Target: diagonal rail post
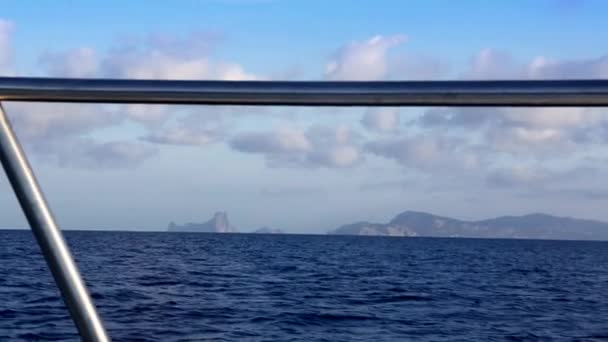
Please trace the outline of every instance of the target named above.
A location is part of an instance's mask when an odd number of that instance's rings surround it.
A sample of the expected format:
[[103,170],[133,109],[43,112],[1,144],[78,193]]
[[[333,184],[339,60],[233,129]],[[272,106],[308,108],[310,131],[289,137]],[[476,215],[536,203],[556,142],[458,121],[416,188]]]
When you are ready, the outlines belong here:
[[12,128],[1,103],[0,104],[0,160],[26,217],[44,256],[67,307],[81,337],[85,341],[96,341],[103,342],[110,341],[98,315],[81,276],[61,232],[54,219],[27,159]]

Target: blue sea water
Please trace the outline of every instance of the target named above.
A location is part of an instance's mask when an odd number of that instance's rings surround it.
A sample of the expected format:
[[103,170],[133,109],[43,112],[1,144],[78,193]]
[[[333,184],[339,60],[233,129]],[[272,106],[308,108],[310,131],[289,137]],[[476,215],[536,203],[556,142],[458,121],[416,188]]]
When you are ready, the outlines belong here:
[[[117,341],[503,341],[599,341],[608,339],[608,242],[592,242],[408,238],[227,234],[103,232],[66,232],[66,236],[112,338]],[[0,231],[0,341],[27,340],[78,340],[77,335],[30,232],[26,231]]]

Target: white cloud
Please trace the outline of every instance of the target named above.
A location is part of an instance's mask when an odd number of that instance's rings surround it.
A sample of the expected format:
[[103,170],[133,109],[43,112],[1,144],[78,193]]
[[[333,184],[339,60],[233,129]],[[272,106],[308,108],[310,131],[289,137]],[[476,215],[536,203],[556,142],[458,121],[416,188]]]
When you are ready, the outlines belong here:
[[472,59],[468,70],[463,74],[463,78],[470,79],[585,79],[608,78],[608,56],[602,56],[595,58],[575,60],[557,60],[544,56],[537,56],[527,63],[521,63],[514,58],[507,52],[489,48],[481,51],[475,55]]
[[[346,167],[356,165],[364,159],[364,152],[396,160],[403,165],[427,170],[454,165],[464,169],[477,167],[490,156],[523,154],[556,157],[562,151],[578,152],[591,143],[608,142],[608,124],[602,109],[562,108],[436,108],[427,111],[415,122],[401,126],[398,108],[374,108],[366,111],[361,121],[362,126],[374,133],[392,133],[391,139],[365,141],[352,130],[342,126],[333,128],[314,126],[307,129],[284,127],[269,131],[243,132],[228,140],[232,148],[241,152],[261,154],[272,167]],[[72,77],[103,77],[165,79],[211,79],[234,80],[265,79],[236,63],[214,59],[211,53],[219,41],[217,34],[199,32],[184,36],[158,34],[132,40],[101,54],[89,48],[80,48],[59,52],[48,52],[39,59],[48,75]],[[182,120],[183,107],[136,105],[114,106],[111,110],[103,106],[91,107],[87,105],[24,105],[23,109],[9,109],[9,113],[15,112],[14,121],[19,134],[34,143],[56,139],[56,145],[73,143],[98,129],[124,124],[124,114],[132,121],[142,124],[147,131],[139,140],[161,144],[202,146],[221,141],[230,134],[225,119]],[[329,80],[370,80],[392,78],[415,73],[406,66],[425,65],[412,56],[402,55],[396,61],[389,52],[406,41],[404,35],[380,36],[353,42],[338,49],[327,65],[324,77]],[[527,63],[519,62],[507,53],[486,48],[473,57],[468,69],[461,74],[463,78],[489,79],[504,78],[595,78],[608,77],[608,58],[562,61],[540,56]],[[10,33],[13,24],[0,20],[0,68],[10,63]],[[429,75],[436,75],[444,64],[432,60],[429,64]],[[445,129],[455,130],[451,137],[445,136]],[[397,133],[408,132],[408,136],[396,138]]]
[[[417,122],[422,128],[437,132],[447,128],[457,129],[466,137],[472,128],[484,138],[488,153],[500,154],[504,152],[531,155],[541,159],[552,158],[564,158],[564,151],[571,153],[583,152],[591,142],[600,142],[603,130],[598,128],[606,127],[608,122],[605,109],[591,108],[555,108],[551,107],[529,108],[496,107],[486,108],[461,108],[435,108],[426,111]],[[485,49],[475,56],[463,77],[477,79],[557,79],[602,78],[608,77],[608,57],[602,57],[590,59],[560,61],[541,56],[533,59],[528,63],[518,62],[507,53],[491,49]]]
[[578,60],[568,60],[560,61],[541,56],[539,56],[526,66],[526,73],[529,78],[540,79],[581,79],[604,78],[608,78],[608,56],[602,56],[598,58]]
[[399,109],[394,107],[380,107],[376,108],[368,109],[364,115],[361,121],[364,127],[370,130],[375,131],[386,132],[393,131],[397,129],[399,124]]
[[230,146],[235,150],[246,153],[254,153],[264,155],[269,166],[274,167],[327,167],[334,168],[351,167],[359,163],[364,159],[352,133],[347,127],[341,126],[334,128],[315,126],[306,130],[284,127],[271,131],[241,133],[230,141]]
[[[223,138],[221,120],[211,120],[203,124],[195,120],[179,121],[176,125],[172,119],[180,113],[184,107],[157,105],[117,105],[111,106],[72,104],[45,104],[10,104],[8,110],[18,133],[36,154],[46,160],[73,167],[85,167],[96,164],[90,158],[98,158],[101,166],[115,167],[131,166],[152,155],[153,148],[142,142],[98,143],[89,136],[101,129],[122,125],[127,118],[143,125],[149,132],[139,140],[161,144],[205,145]],[[59,77],[89,77],[151,79],[185,79],[252,80],[260,77],[245,70],[241,65],[231,62],[211,59],[210,53],[218,40],[218,34],[196,32],[182,37],[162,34],[150,35],[143,39],[132,39],[101,54],[90,48],[76,48],[71,50],[46,52],[40,56],[39,63],[47,75]],[[12,25],[0,20],[0,70],[10,62],[9,35]],[[74,162],[68,161],[72,154]]]
[[551,177],[550,171],[539,167],[534,167],[517,165],[509,168],[500,168],[492,170],[487,177],[487,183],[494,186],[503,187],[534,186],[535,186]]
[[[99,54],[91,48],[79,48],[56,52],[46,52],[38,59],[48,75],[59,77],[93,77],[143,79],[206,80],[252,80],[264,78],[245,70],[239,63],[210,59],[210,53],[219,40],[217,33],[195,32],[188,35],[178,36],[163,34],[151,34],[142,39],[134,39],[113,48],[105,54]],[[175,113],[174,107],[163,105],[147,105],[132,104],[122,106],[118,111],[125,113],[132,120],[155,129],[167,121]],[[0,25],[0,45],[2,40]]]
[[425,135],[419,134],[413,136],[378,140],[369,142],[366,146],[367,151],[379,156],[394,160],[403,165],[409,168],[418,169],[435,172],[443,172],[449,170],[454,171],[458,169],[472,169],[477,168],[480,164],[480,156],[470,144],[465,139],[453,136],[433,135]]
[[209,51],[218,38],[212,35],[199,33],[183,37],[176,37],[165,35],[151,35],[145,40],[133,40],[129,45],[115,49],[102,59],[102,75],[110,77],[138,79],[161,79],[194,80],[212,79],[217,80],[253,80],[259,77],[248,72],[239,64],[223,61],[214,61],[209,56]]
[[392,35],[388,36],[378,35],[365,40],[354,41],[339,48],[330,58],[325,67],[324,78],[328,80],[383,80],[390,79],[394,80],[409,79],[423,80],[443,78],[446,74],[447,64],[436,58],[408,52],[390,53],[396,48],[404,44],[407,40],[406,35]]
[[16,132],[26,147],[38,159],[62,167],[87,168],[122,168],[135,167],[157,154],[157,149],[142,143],[131,141],[120,141],[100,142],[90,137],[90,134],[99,129],[112,127],[124,122],[124,117],[112,111],[101,105],[60,103],[7,103],[7,111]]
[[99,63],[96,53],[92,48],[78,48],[62,52],[46,52],[39,58],[39,62],[44,68],[48,75],[56,77],[83,78],[92,77],[97,76]]
[[303,130],[285,127],[283,127],[270,132],[251,132],[239,134],[231,142],[232,147],[241,152],[254,153],[270,153],[277,154],[300,153],[308,153],[312,148],[312,144],[306,134]]
[[143,125],[148,128],[155,129],[163,125],[172,115],[175,110],[168,105],[155,104],[151,105],[149,104],[129,104],[127,105],[122,105],[120,111],[125,113],[129,119]]
[[355,164],[361,159],[361,155],[358,149],[351,145],[338,145],[331,148],[326,154],[321,154],[322,158],[319,159],[323,164],[332,166],[341,167],[347,167],[351,166]]
[[458,107],[456,108],[435,108],[427,110],[419,119],[419,123],[428,128],[435,126],[454,127],[469,127],[489,125],[496,125],[504,127],[550,128],[565,129],[594,124],[601,122],[605,117],[603,109],[583,108],[565,108],[543,107],[533,108],[511,107],[480,107],[476,108]]
[[73,136],[81,136],[92,132],[97,129],[118,125],[123,122],[122,116],[112,111],[108,110],[106,106],[95,104],[51,103],[6,103],[7,112],[11,119],[16,131],[22,139],[28,142],[39,142],[43,143],[49,140]]
[[[148,79],[195,80],[254,80],[264,78],[245,70],[243,66],[232,62],[214,60],[210,58],[209,53],[217,43],[218,39],[217,35],[202,32],[198,32],[182,37],[178,37],[160,34],[150,35],[147,39],[131,41],[128,45],[113,50],[101,59],[101,76],[115,78]],[[125,110],[130,119],[154,128],[166,122],[174,112],[174,107],[160,105],[156,106],[142,105],[127,105]],[[185,135],[174,130],[173,135]]]
[[523,70],[514,60],[509,53],[502,51],[488,48],[480,51],[472,58],[468,70],[464,73],[463,78],[470,79],[520,79],[523,75]]
[[97,169],[102,168],[106,169],[127,168],[137,167],[147,160],[158,154],[158,149],[147,145],[143,143],[128,141],[121,141],[99,142],[89,138],[74,138],[72,139],[62,139],[49,141],[45,144],[36,144],[30,147],[35,154],[43,160],[61,167],[72,167],[90,169]]
[[13,52],[11,44],[11,36],[13,29],[13,24],[9,21],[0,19],[0,74],[5,74],[3,75],[11,74],[10,69],[12,62],[13,56]]
[[608,193],[606,188],[595,183],[588,183],[588,180],[600,177],[604,170],[591,160],[583,160],[575,166],[548,167],[537,163],[529,164],[516,164],[512,166],[492,168],[486,175],[486,184],[493,187],[502,188],[519,192],[526,197],[559,196],[565,196],[565,198],[605,199]]
[[205,115],[204,113],[194,112],[189,115],[179,118],[177,124],[170,127],[166,127],[162,129],[152,132],[145,136],[141,137],[142,140],[154,143],[172,145],[179,145],[202,146],[210,144],[219,141],[223,138],[226,128],[222,118],[218,115]]
[[602,120],[604,116],[601,112],[596,109],[576,108],[558,108],[544,107],[542,108],[530,108],[526,109],[518,108],[507,108],[503,109],[504,116],[505,120],[516,125],[520,125],[528,127],[549,128],[566,128],[589,124],[593,124]]
[[488,153],[513,152],[536,156],[541,158],[552,157],[557,157],[567,150],[571,151],[576,148],[575,144],[580,144],[579,148],[592,141],[600,141],[598,134],[607,118],[603,109],[579,108],[523,108],[493,107],[491,108],[471,108],[431,109],[426,111],[417,122],[423,128],[435,132],[440,132],[446,129],[456,130],[465,137],[472,136],[469,132],[474,132],[482,136],[488,149]]
[[515,127],[508,131],[507,137],[509,135],[508,141],[512,143],[524,143],[527,147],[530,145],[545,143],[555,143],[560,141],[563,137],[562,133],[558,130],[549,128],[532,129],[523,127]]
[[403,35],[383,36],[379,35],[364,41],[356,41],[344,46],[337,51],[326,65],[325,78],[331,80],[374,80],[384,78],[387,72],[388,66],[387,54],[389,49],[399,45],[406,41],[406,37]]
[[188,145],[195,146],[197,145],[202,146],[214,142],[217,138],[214,134],[214,132],[194,132],[185,128],[175,127],[165,129],[159,132],[154,132],[142,137],[142,140],[154,143],[173,145]]

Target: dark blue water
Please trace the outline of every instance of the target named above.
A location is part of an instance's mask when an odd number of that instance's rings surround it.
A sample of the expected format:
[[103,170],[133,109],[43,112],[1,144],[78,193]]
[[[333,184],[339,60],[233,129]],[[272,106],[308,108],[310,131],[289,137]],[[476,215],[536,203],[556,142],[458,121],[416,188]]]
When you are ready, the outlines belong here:
[[[596,341],[608,339],[608,243],[587,242],[354,237],[328,236],[233,235],[106,232],[66,232],[67,237],[111,336],[117,341],[405,341],[544,341],[565,340]],[[0,231],[0,340],[77,340],[76,333],[29,231]]]

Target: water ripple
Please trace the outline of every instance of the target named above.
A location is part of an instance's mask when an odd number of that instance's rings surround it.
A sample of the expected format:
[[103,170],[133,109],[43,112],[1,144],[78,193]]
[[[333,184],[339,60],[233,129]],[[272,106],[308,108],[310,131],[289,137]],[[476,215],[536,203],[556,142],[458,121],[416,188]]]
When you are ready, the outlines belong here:
[[[383,238],[336,236],[228,235],[107,232],[67,232],[67,237],[110,334],[116,341],[400,341],[405,340],[428,341],[602,341],[608,339],[608,295],[608,243],[580,242]],[[0,315],[0,340],[47,341],[77,340],[76,332],[30,233],[26,231],[0,231]]]

